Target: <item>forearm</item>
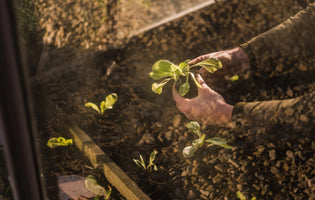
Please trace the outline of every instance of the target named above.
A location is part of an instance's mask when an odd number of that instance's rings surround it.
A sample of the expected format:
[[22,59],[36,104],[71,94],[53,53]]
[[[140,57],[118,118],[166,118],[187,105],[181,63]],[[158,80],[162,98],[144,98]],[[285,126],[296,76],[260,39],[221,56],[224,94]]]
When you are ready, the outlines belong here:
[[283,100],[277,100],[245,103],[245,102],[239,103],[234,106],[232,114],[232,120],[240,122],[240,121],[247,122],[254,124],[266,125],[275,124],[284,124],[291,125],[295,128],[301,127],[307,124],[314,124],[315,120],[315,111],[314,107],[315,99],[315,92],[293,99]]
[[250,58],[250,64],[252,68],[256,68],[257,64],[263,65],[265,61],[269,59],[273,59],[281,57],[285,57],[288,59],[296,59],[305,53],[314,52],[315,42],[315,3],[313,3],[305,10],[301,11],[293,17],[290,18],[281,24],[266,32],[252,39],[248,42],[241,45]]

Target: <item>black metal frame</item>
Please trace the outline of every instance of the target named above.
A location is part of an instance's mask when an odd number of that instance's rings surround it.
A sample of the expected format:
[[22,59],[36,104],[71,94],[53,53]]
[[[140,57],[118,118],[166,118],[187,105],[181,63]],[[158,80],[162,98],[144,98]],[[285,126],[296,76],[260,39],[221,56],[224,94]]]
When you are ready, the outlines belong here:
[[32,129],[31,123],[30,112],[28,101],[26,83],[24,79],[22,71],[21,58],[16,30],[13,6],[11,0],[0,0],[0,80],[0,126],[4,131],[3,140],[4,138],[4,152],[13,192],[14,199],[19,200],[39,200],[44,198],[44,196],[41,187],[39,166],[37,160]]

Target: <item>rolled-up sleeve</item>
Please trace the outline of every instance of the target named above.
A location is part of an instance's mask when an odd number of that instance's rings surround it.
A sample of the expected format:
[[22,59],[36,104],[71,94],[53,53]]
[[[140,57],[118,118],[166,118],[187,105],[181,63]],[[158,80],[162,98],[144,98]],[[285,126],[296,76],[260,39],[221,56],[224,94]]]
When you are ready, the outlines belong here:
[[288,59],[295,59],[305,53],[315,52],[315,3],[311,3],[306,9],[299,12],[294,16],[288,19],[284,22],[279,25],[241,45],[241,46],[245,51],[247,53],[250,60],[251,67],[254,71],[257,66],[262,66],[266,59],[272,59],[280,57],[285,57]]
[[[305,53],[314,55],[315,49],[315,3],[312,3],[304,10],[272,29],[252,39],[241,46],[247,53],[250,60],[251,68],[254,72],[258,66],[263,67],[264,59],[275,59],[278,57],[294,58],[294,56],[300,56]],[[233,121],[237,122],[248,122],[266,125],[267,124],[276,124],[274,123],[290,124],[294,127],[300,127],[310,123],[315,124],[315,111],[314,107],[315,103],[315,92],[292,99],[254,102],[247,103],[243,102],[237,103],[234,107],[232,115]]]
[[284,124],[291,125],[295,128],[300,128],[308,124],[315,124],[315,92],[314,92],[293,99],[281,100],[263,101],[246,103],[244,102],[237,103],[234,107],[233,111],[232,116],[233,121],[243,123],[248,122],[252,124],[268,125],[273,124]]

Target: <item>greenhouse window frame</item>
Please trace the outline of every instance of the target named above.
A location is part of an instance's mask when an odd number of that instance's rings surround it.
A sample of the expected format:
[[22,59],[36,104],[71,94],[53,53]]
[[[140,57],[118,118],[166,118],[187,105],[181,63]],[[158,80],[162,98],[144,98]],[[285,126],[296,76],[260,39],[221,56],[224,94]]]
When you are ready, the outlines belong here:
[[8,172],[9,179],[12,187],[13,196],[15,200],[30,199],[35,200],[44,199],[43,191],[40,179],[40,172],[38,162],[38,158],[36,153],[31,122],[31,118],[27,95],[27,87],[26,82],[23,76],[22,57],[20,53],[14,14],[14,1],[2,0],[0,3],[0,45],[1,52],[0,59],[0,127],[3,133],[3,144],[4,154]]

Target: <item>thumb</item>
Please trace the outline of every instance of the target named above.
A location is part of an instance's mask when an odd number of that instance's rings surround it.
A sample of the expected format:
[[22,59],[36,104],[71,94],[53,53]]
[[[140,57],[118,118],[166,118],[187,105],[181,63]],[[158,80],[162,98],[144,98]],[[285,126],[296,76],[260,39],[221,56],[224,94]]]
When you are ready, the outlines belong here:
[[199,96],[201,94],[212,92],[210,93],[214,92],[205,82],[200,74],[197,74],[196,77],[197,82],[201,85],[201,88],[198,87],[198,92]]

